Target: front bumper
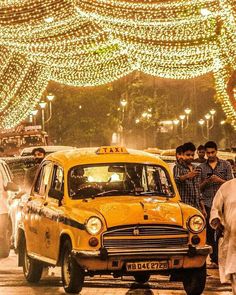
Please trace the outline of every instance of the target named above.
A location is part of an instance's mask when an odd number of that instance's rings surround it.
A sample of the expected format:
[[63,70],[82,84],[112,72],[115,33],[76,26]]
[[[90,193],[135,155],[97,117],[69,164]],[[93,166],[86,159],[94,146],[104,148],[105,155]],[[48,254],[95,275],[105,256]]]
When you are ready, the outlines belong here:
[[142,257],[142,258],[154,256],[155,257],[159,255],[162,256],[172,256],[181,255],[190,257],[201,256],[206,256],[212,252],[212,248],[208,245],[203,246],[196,246],[196,247],[189,245],[188,247],[178,248],[169,248],[147,249],[109,249],[103,248],[99,250],[95,251],[83,251],[73,250],[73,255],[77,258],[99,258],[105,260],[111,257],[138,257]]

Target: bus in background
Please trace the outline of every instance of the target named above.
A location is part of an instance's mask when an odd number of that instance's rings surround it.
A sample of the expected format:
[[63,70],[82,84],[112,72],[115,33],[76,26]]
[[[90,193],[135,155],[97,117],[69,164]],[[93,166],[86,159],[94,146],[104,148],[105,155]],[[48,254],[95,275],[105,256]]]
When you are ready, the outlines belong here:
[[20,154],[21,150],[25,148],[25,147],[36,146],[47,146],[48,144],[48,136],[46,132],[41,130],[42,129],[41,125],[31,126],[27,126],[23,124],[22,124],[20,125],[19,125],[15,128],[4,130],[0,130],[0,146],[4,148],[4,156],[7,157],[16,156]]

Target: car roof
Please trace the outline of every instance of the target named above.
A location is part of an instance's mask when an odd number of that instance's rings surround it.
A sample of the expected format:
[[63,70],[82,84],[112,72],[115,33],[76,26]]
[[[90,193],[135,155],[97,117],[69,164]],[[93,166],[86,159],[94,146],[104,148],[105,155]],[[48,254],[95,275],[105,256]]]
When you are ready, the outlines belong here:
[[120,162],[147,163],[151,163],[168,167],[162,160],[151,154],[143,151],[131,149],[127,149],[127,153],[115,153],[97,154],[99,147],[95,147],[93,148],[79,148],[71,150],[65,151],[60,151],[49,155],[44,159],[55,161],[60,163],[64,166],[70,167],[74,166],[79,165],[98,163],[111,163]]
[[39,147],[44,149],[46,153],[50,153],[59,151],[63,150],[74,149],[76,148],[72,146],[32,146],[30,147],[25,148],[21,151],[21,155],[25,154],[30,155],[32,154],[33,149],[38,148],[39,148]]

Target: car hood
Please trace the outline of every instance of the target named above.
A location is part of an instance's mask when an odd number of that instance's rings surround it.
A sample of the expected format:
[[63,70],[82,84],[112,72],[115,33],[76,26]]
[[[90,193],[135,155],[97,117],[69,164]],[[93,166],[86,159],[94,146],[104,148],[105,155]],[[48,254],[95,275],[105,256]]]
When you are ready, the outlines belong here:
[[97,216],[102,215],[105,220],[106,224],[108,228],[121,225],[142,224],[151,224],[156,223],[181,226],[183,225],[182,211],[178,203],[170,200],[161,200],[157,198],[143,197],[135,197],[123,196],[121,197],[113,197],[111,198],[101,197],[94,199],[90,199],[79,208],[88,212],[89,210],[91,214],[96,213]]

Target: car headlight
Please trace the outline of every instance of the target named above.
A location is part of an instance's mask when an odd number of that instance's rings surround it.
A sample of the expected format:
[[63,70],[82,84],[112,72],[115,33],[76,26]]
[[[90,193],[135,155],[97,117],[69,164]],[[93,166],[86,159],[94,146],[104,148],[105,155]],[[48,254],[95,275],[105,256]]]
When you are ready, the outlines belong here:
[[87,222],[86,224],[86,228],[89,234],[94,235],[96,235],[101,231],[102,227],[102,221],[97,217],[90,217]]
[[195,215],[193,216],[188,220],[187,225],[188,228],[191,232],[195,233],[199,233],[203,231],[205,227],[205,220],[199,215]]

